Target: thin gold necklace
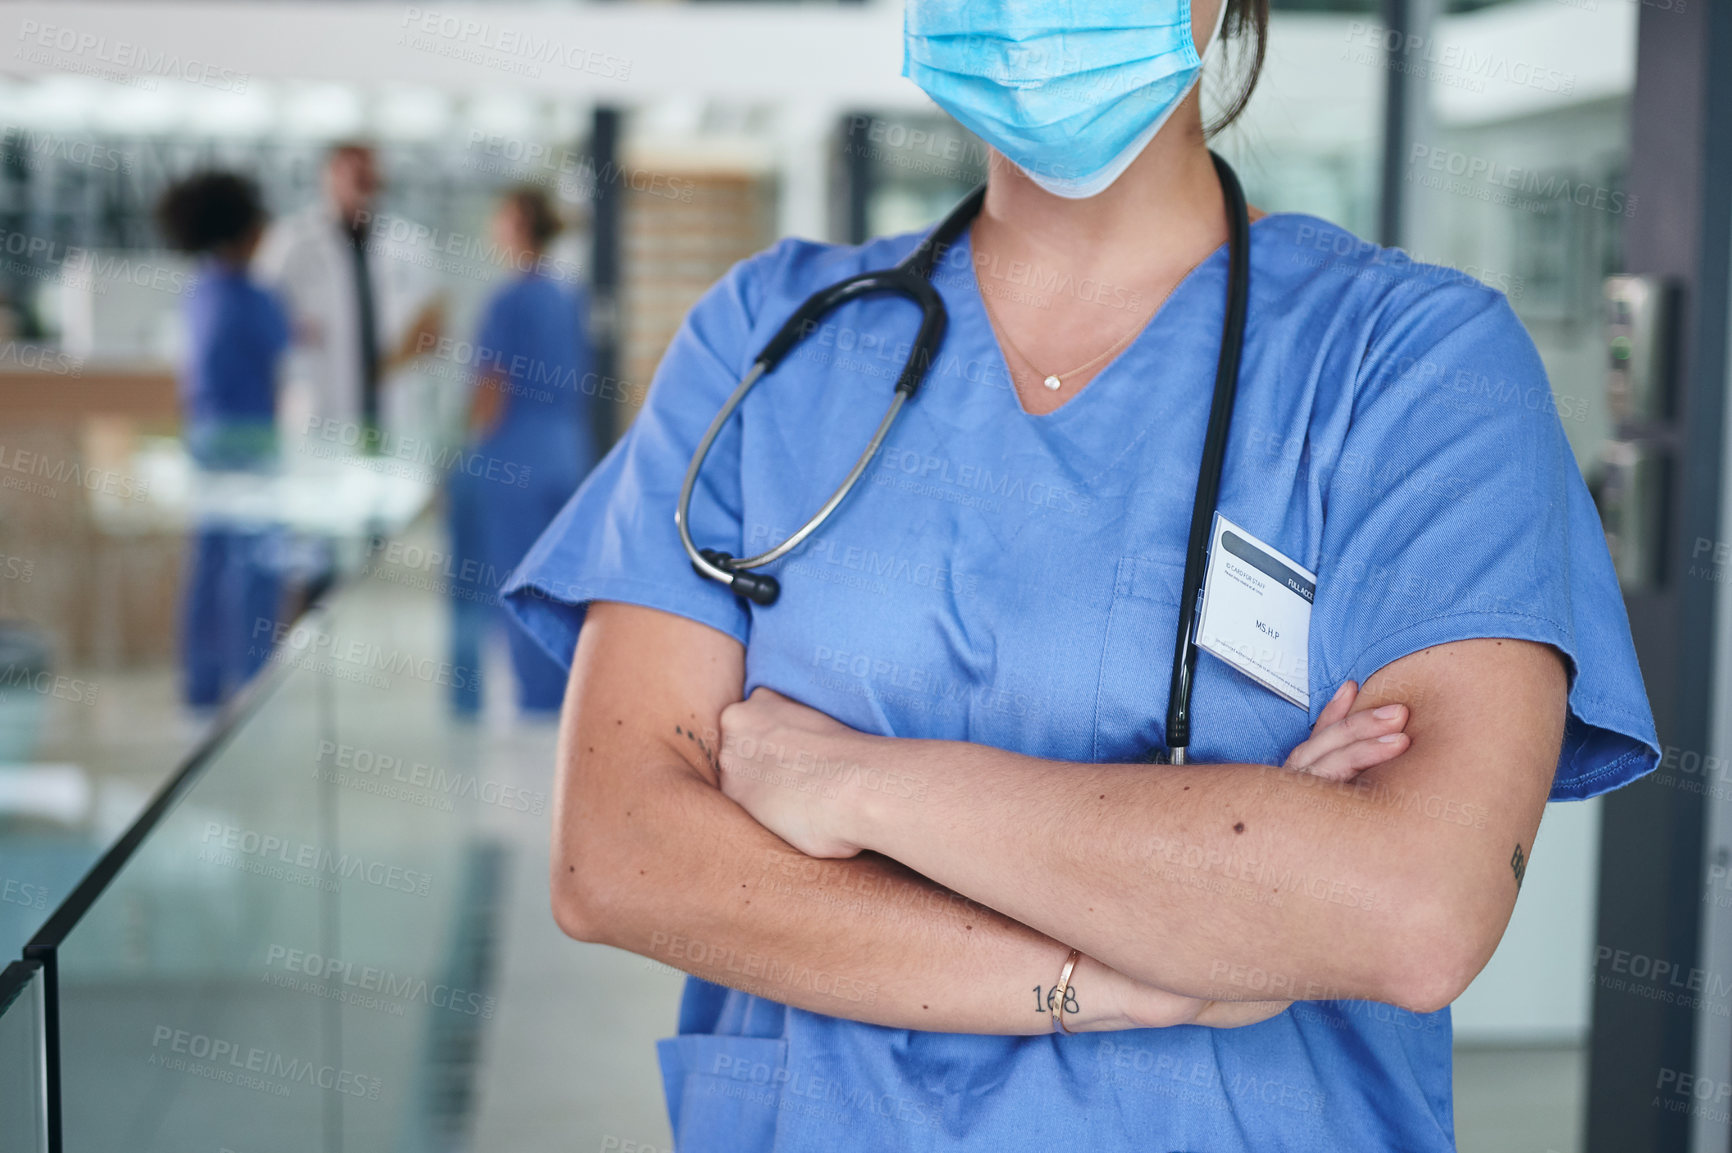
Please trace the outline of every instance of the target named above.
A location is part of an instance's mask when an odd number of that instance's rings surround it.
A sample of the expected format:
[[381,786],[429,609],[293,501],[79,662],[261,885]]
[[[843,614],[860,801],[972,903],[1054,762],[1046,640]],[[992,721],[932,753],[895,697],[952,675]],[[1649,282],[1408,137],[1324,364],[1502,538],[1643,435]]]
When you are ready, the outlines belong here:
[[[1102,352],[1072,369],[1062,373],[1049,373],[1044,376],[1043,385],[1052,392],[1062,388],[1064,377],[1072,376],[1089,368],[1111,355],[1143,329],[1153,314],[1152,310],[1150,316],[1118,338]],[[1008,328],[998,317],[991,304],[989,294],[983,291],[980,296],[993,326],[1025,365],[1038,375],[1040,370],[1009,334]]]

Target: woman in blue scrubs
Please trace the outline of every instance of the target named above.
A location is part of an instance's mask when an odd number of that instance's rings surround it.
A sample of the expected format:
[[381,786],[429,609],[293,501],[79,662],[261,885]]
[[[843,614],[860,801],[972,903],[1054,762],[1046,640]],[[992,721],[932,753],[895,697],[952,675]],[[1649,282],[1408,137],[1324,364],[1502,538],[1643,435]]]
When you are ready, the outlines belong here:
[[[493,238],[514,272],[488,303],[474,345],[474,378],[468,424],[469,440],[452,472],[447,490],[449,525],[457,573],[451,583],[454,667],[467,673],[453,682],[453,708],[461,714],[475,714],[481,703],[479,671],[483,638],[499,619],[498,589],[592,467],[595,448],[585,401],[585,383],[592,362],[585,328],[586,302],[580,291],[555,279],[545,250],[560,226],[555,211],[542,190],[525,186],[503,195],[492,221]],[[521,630],[507,630],[520,709],[548,715],[560,707],[567,671]]]
[[[1656,737],[1603,534],[1555,413],[1539,356],[1502,295],[1452,271],[1418,264],[1305,214],[1252,214],[1248,325],[1219,512],[1317,577],[1304,650],[1309,704],[1301,708],[1207,652],[1198,659],[1188,765],[1158,765],[1186,539],[1224,316],[1228,225],[1193,86],[1201,46],[1222,35],[1261,44],[1266,4],[1211,0],[1065,5],[909,1],[906,71],[995,150],[984,208],[933,278],[951,318],[942,350],[860,486],[816,535],[778,565],[781,600],[759,608],[691,572],[672,520],[698,439],[769,337],[813,290],[900,259],[917,234],[844,247],[789,240],[737,266],[693,309],[661,364],[640,416],[507,582],[508,604],[555,657],[570,662],[551,870],[555,916],[568,934],[641,953],[691,972],[675,1036],[659,1045],[670,1119],[681,1151],[738,1150],[1452,1150],[1451,1002],[1486,964],[1509,920],[1546,800],[1589,798],[1654,768]],[[905,301],[869,297],[841,308],[748,397],[713,447],[690,508],[694,539],[739,557],[783,539],[842,478],[880,415],[919,318]]]
[[[168,188],[157,207],[158,222],[173,248],[199,257],[198,275],[185,305],[186,353],[180,379],[184,443],[199,472],[200,491],[223,484],[225,474],[269,470],[277,461],[275,413],[278,364],[291,339],[290,321],[280,303],[249,277],[248,267],[267,219],[255,185],[243,176],[222,172],[198,173]],[[270,636],[280,610],[281,580],[274,558],[280,534],[268,523],[205,516],[190,539],[180,623],[183,700],[194,708],[216,707],[232,697],[262,666],[270,650],[256,639]]]

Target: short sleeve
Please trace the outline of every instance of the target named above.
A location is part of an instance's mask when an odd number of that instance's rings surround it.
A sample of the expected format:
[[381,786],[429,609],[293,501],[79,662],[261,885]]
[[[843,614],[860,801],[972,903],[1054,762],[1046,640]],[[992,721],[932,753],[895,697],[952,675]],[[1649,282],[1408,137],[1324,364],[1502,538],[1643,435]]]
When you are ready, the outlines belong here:
[[[715,628],[745,643],[749,633],[749,613],[729,590],[694,573],[679,539],[674,513],[687,466],[706,428],[739,381],[755,348],[750,342],[762,286],[778,264],[785,244],[738,264],[691,309],[660,362],[641,409],[626,433],[590,474],[506,582],[501,592],[508,611],[563,666],[568,668],[587,604],[595,600],[621,601],[670,612]],[[704,546],[742,554],[739,424],[735,419],[716,438],[694,490],[691,511],[692,536]]]
[[1653,769],[1658,759],[1657,739],[1619,588],[1597,513],[1566,440],[1539,355],[1503,296],[1477,286],[1409,287],[1420,295],[1391,310],[1371,342],[1356,381],[1349,428],[1334,461],[1318,461],[1325,522],[1311,632],[1313,718],[1340,682],[1364,679],[1394,660],[1433,645],[1471,638],[1514,638],[1552,644],[1568,658],[1569,690],[1564,742],[1550,796],[1555,800],[1587,798],[1623,785]]

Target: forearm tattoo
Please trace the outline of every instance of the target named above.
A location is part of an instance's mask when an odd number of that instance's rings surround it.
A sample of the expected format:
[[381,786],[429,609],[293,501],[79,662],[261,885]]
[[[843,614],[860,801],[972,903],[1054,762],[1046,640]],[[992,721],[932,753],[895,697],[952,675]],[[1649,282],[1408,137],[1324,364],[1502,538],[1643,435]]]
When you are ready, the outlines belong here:
[[[1036,1012],[1045,1015],[1050,1014],[1056,1006],[1055,998],[1058,991],[1057,985],[1046,989],[1038,985],[1033,988],[1036,1004]],[[1066,985],[1063,1006],[1065,1014],[1074,1014],[1080,1012],[1080,1006],[1077,997],[1077,989],[1074,984]]]
[[1524,855],[1522,848],[1518,842],[1515,846],[1510,862],[1519,893],[1524,876],[1527,859]]
[[676,733],[683,736],[699,749],[712,769],[719,774],[719,761],[715,750],[711,743],[703,737],[688,729],[676,724]]

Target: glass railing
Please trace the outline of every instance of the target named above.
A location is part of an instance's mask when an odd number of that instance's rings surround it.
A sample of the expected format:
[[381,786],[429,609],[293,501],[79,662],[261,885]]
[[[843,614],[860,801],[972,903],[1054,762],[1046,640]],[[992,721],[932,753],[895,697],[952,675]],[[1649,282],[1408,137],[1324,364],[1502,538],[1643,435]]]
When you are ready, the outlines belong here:
[[15,962],[0,972],[0,1153],[39,1153],[48,1147],[46,1111],[47,1071],[44,1047],[42,971],[35,963]]
[[[669,1148],[653,1040],[672,1032],[681,975],[636,957],[564,939],[547,909],[546,875],[555,730],[551,721],[466,719],[449,708],[457,684],[481,675],[446,660],[449,605],[439,569],[420,558],[441,556],[434,526],[424,521],[377,551],[372,562],[284,635],[269,666],[220,735],[201,750],[36,934],[25,953],[54,976],[45,1020],[33,1016],[27,997],[14,1002],[0,1035],[0,1128],[13,1143],[11,1099],[39,1083],[56,1153],[182,1153],[186,1150],[439,1150],[516,1148],[554,1132],[566,1149]],[[42,1036],[47,1066],[33,1082],[24,1044]]]

